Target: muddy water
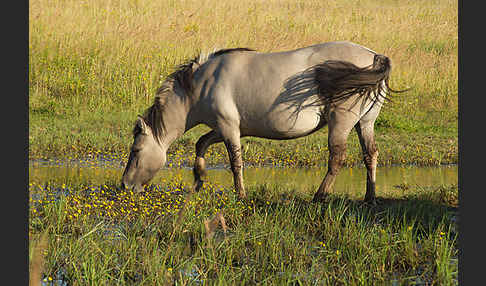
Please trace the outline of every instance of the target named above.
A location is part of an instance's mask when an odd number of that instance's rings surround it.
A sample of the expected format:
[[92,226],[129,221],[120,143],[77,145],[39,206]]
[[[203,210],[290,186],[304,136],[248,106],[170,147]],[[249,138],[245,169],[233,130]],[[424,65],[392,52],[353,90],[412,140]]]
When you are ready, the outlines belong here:
[[[29,165],[29,181],[39,184],[50,182],[60,185],[65,184],[91,184],[98,185],[105,184],[110,185],[119,183],[123,169],[119,167],[82,164],[44,164],[40,162],[34,162]],[[458,166],[430,167],[408,167],[380,167],[377,171],[377,196],[385,197],[389,194],[400,192],[407,186],[413,187],[417,185],[424,187],[457,184],[458,180]],[[276,168],[267,167],[263,168],[247,168],[243,171],[247,187],[263,184],[277,185],[286,190],[295,190],[299,192],[304,192],[311,196],[320,184],[326,172],[325,168],[320,169]],[[358,199],[364,197],[366,180],[366,168],[346,168],[341,170],[335,183],[334,192],[345,194],[352,198]],[[174,179],[192,183],[192,169],[162,169],[152,182],[156,184],[163,184],[163,180],[169,181]],[[222,166],[208,170],[208,180],[228,187],[232,187],[232,176],[228,168]],[[63,275],[58,274],[52,282],[44,280],[41,285],[68,285]],[[190,277],[195,281],[200,281],[194,270],[180,272],[183,276]]]
[[[416,167],[412,166],[378,167],[377,172],[377,195],[382,196],[403,190],[399,186],[433,186],[458,184],[458,165],[439,167]],[[30,164],[29,171],[29,181],[39,183],[51,182],[61,184],[76,184],[80,183],[99,184],[119,184],[120,179],[123,169],[119,167],[93,166],[85,166],[77,164],[62,164],[52,165]],[[326,169],[311,168],[307,169],[262,167],[264,168],[245,168],[244,173],[244,178],[247,186],[265,184],[277,184],[286,189],[292,189],[312,193],[316,190],[326,173]],[[366,184],[366,168],[345,168],[340,171],[334,187],[334,192],[346,194],[352,197],[363,197]],[[168,181],[175,178],[188,183],[193,181],[192,170],[188,168],[181,169],[167,169],[161,170],[151,183],[162,184],[164,180]],[[232,176],[228,168],[221,167],[209,168],[207,180],[227,187],[232,187]]]

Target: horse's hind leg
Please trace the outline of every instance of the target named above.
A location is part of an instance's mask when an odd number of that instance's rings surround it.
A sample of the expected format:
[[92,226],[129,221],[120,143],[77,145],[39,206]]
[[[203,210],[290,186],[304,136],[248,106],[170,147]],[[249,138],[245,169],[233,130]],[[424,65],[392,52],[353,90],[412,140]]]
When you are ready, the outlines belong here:
[[366,192],[364,200],[366,202],[375,202],[375,196],[376,168],[377,165],[378,151],[375,144],[374,135],[374,121],[366,121],[364,122],[360,121],[355,126],[363,153],[363,160],[365,165],[367,169],[367,179]]
[[199,138],[196,144],[196,156],[193,171],[195,182],[195,190],[198,191],[202,187],[203,183],[202,177],[206,176],[205,161],[204,156],[209,147],[213,144],[224,141],[223,140],[222,136],[218,133],[214,131],[211,131],[204,135]]
[[345,117],[339,120],[335,116],[329,123],[328,147],[329,149],[328,170],[318,190],[315,194],[313,199],[314,203],[323,200],[331,190],[334,184],[337,175],[345,159],[346,145],[346,141],[353,125],[349,119]]

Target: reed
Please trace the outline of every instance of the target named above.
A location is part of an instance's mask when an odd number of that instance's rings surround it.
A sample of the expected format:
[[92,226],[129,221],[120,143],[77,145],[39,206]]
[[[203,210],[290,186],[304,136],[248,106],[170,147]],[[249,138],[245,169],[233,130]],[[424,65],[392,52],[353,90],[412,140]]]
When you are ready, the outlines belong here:
[[[45,194],[31,200],[29,231],[32,241],[37,241],[48,231],[44,268],[41,273],[43,279],[66,282],[70,285],[169,285],[203,284],[234,285],[262,284],[271,285],[293,284],[316,285],[410,285],[417,284],[440,285],[458,285],[457,185],[428,187],[410,186],[405,190],[381,197],[379,206],[370,206],[344,195],[332,194],[324,204],[311,203],[312,193],[297,189],[288,189],[275,183],[261,183],[250,187],[248,201],[239,201],[235,192],[212,183],[205,184],[200,192],[189,195],[190,187],[175,179],[166,186],[138,194],[116,192],[116,187],[109,185],[89,186],[75,183],[62,186],[71,191],[69,196],[58,195],[59,186],[32,185],[29,192]],[[47,194],[57,195],[58,199],[49,199]],[[31,252],[36,249],[36,243],[30,243]]]
[[[197,54],[219,48],[247,47],[266,52],[293,49],[321,42],[340,40],[354,41],[390,57],[393,65],[390,85],[397,89],[412,87],[411,91],[396,96],[391,104],[386,105],[376,123],[380,165],[401,164],[437,165],[457,162],[458,102],[458,13],[457,0],[401,1],[379,0],[322,1],[258,0],[228,1],[190,0],[179,1],[119,0],[30,0],[29,5],[29,159],[85,159],[105,155],[117,163],[126,161],[134,121],[152,102],[155,91],[176,65]],[[390,197],[377,207],[367,206],[346,197],[332,195],[326,204],[310,204],[310,195],[274,184],[250,186],[248,202],[239,202],[231,191],[207,183],[199,194],[187,200],[176,177],[162,189],[153,191],[160,196],[125,194],[113,195],[114,185],[95,186],[96,192],[87,191],[86,183],[74,182],[68,187],[72,195],[53,200],[32,198],[29,211],[29,259],[36,262],[36,246],[43,233],[48,233],[43,268],[33,268],[41,278],[67,281],[71,285],[154,285],[204,283],[224,285],[251,284],[385,285],[410,284],[457,285],[457,235],[453,208],[457,206],[457,186],[417,187]],[[327,130],[303,138],[282,142],[248,138],[243,141],[244,160],[250,164],[300,167],[320,165],[327,161]],[[169,167],[192,165],[194,144],[208,128],[201,126],[180,138],[169,150]],[[346,166],[361,164],[360,149],[356,134],[349,138]],[[227,163],[223,145],[214,145],[208,152],[207,164]],[[186,198],[187,208],[176,231],[173,224]],[[56,192],[57,186],[42,185],[44,193]],[[216,228],[215,215],[226,229]]]
[[[145,1],[141,0],[111,1],[91,0],[83,1],[34,0],[29,2],[29,152],[31,157],[56,156],[63,154],[81,154],[89,149],[105,152],[120,153],[127,150],[133,122],[151,103],[156,89],[177,64],[201,52],[211,51],[216,48],[247,47],[265,52],[287,50],[327,41],[348,40],[362,44],[392,58],[393,69],[390,84],[397,89],[412,87],[410,92],[396,96],[394,103],[386,106],[377,120],[377,130],[395,137],[406,134],[415,140],[399,142],[403,147],[418,141],[421,145],[430,146],[426,138],[432,138],[432,145],[445,139],[457,147],[457,100],[458,71],[457,2],[448,0],[436,1],[319,1],[207,1]],[[179,146],[194,142],[206,129],[199,128],[177,142]],[[449,148],[439,148],[436,153],[445,158]],[[319,132],[313,141],[323,141],[326,134]],[[457,148],[454,148],[452,163],[457,162]],[[394,163],[400,163],[398,159],[386,158]]]

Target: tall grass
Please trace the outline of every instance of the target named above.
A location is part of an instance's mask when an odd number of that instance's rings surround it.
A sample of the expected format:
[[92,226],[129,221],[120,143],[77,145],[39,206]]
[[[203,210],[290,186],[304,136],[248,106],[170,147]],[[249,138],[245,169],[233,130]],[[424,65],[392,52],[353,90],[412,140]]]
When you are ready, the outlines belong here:
[[[386,106],[377,121],[377,142],[380,148],[380,164],[405,163],[457,163],[457,45],[457,1],[446,0],[434,1],[353,0],[347,1],[236,0],[224,1],[194,0],[118,0],[30,0],[29,5],[29,156],[45,156],[78,153],[96,156],[100,150],[121,153],[127,150],[133,121],[151,102],[156,89],[177,64],[202,52],[219,48],[248,47],[264,52],[287,50],[327,41],[344,40],[356,42],[392,58],[391,86],[397,88],[414,87],[410,92],[396,96],[393,103]],[[123,210],[135,215],[134,219],[113,221],[105,209],[112,200],[110,196],[85,197],[85,185],[74,183],[68,188],[80,196],[69,196],[30,208],[29,233],[31,260],[42,261],[43,267],[34,267],[42,279],[61,279],[73,285],[191,284],[202,280],[218,285],[259,283],[264,284],[378,285],[428,283],[439,285],[457,285],[457,238],[445,198],[457,197],[457,187],[415,191],[416,196],[392,198],[382,206],[370,207],[348,199],[334,196],[324,205],[310,204],[309,197],[275,185],[251,186],[249,202],[241,203],[230,195],[223,209],[228,230],[227,234],[216,231],[211,239],[207,239],[205,222],[216,207],[213,194],[200,195],[190,201],[200,208],[189,208],[178,231],[174,233],[173,212],[165,217],[141,217],[142,206],[158,209],[160,201],[138,201],[127,194],[113,218],[124,217]],[[308,137],[283,143],[249,138],[244,157],[257,164],[264,162],[294,166],[323,164],[327,157],[325,130]],[[198,127],[175,144],[169,155],[173,162],[193,157],[193,144],[205,129]],[[361,161],[359,144],[353,136],[348,147],[349,164]],[[219,163],[227,158],[221,145],[209,150],[210,163]],[[175,243],[169,250],[166,243],[173,232]],[[46,232],[47,245],[36,250]],[[95,203],[99,212],[90,214]],[[74,198],[84,198],[83,205]]]
[[393,66],[391,85],[396,88],[413,87],[411,92],[396,97],[395,102],[383,110],[383,121],[378,121],[380,128],[390,127],[405,130],[438,130],[457,137],[457,1],[314,1],[218,1],[154,1],[142,0],[110,1],[92,0],[83,1],[31,0],[29,5],[29,141],[32,153],[42,153],[48,145],[107,148],[123,149],[130,136],[128,131],[137,113],[141,113],[151,103],[155,90],[176,65],[202,51],[211,51],[216,48],[249,47],[264,52],[287,50],[327,41],[347,40],[356,42],[391,57]]
[[[425,94],[430,90],[455,92],[457,84],[457,3],[453,1],[411,1],[406,2],[384,1],[349,1],[336,3],[332,1],[227,1],[223,2],[205,1],[58,1],[34,0],[30,2],[30,83],[34,93],[64,97],[84,95],[82,100],[95,98],[102,105],[117,98],[130,102],[135,97],[151,96],[163,77],[184,58],[191,57],[201,50],[205,51],[220,47],[251,47],[263,51],[274,51],[297,48],[321,42],[336,40],[352,40],[392,57],[395,70],[394,76],[397,85],[412,85]],[[436,108],[443,107],[444,100],[429,103]],[[428,94],[433,97],[438,94]]]
[[[264,183],[250,188],[248,201],[242,202],[236,199],[236,193],[206,185],[199,193],[189,196],[170,188],[162,190],[175,204],[161,205],[168,212],[160,216],[160,196],[151,193],[116,195],[114,187],[99,186],[96,192],[86,193],[85,186],[74,184],[65,186],[73,192],[67,197],[61,195],[58,200],[35,199],[30,212],[29,232],[34,242],[47,233],[42,279],[59,280],[76,285],[259,285],[457,285],[458,235],[454,220],[457,215],[457,185],[426,188],[418,186],[406,192],[383,198],[380,205],[372,206],[338,195],[333,195],[323,204],[310,203],[311,194],[298,190],[287,189],[272,183]],[[107,216],[111,212],[122,213],[119,208],[109,209],[110,202],[133,201],[122,206],[131,213],[124,216]],[[216,214],[223,214],[226,229],[215,225],[208,227],[206,222],[211,218],[220,219]],[[148,216],[145,212],[146,206],[154,210]],[[221,204],[214,202],[219,197]]]

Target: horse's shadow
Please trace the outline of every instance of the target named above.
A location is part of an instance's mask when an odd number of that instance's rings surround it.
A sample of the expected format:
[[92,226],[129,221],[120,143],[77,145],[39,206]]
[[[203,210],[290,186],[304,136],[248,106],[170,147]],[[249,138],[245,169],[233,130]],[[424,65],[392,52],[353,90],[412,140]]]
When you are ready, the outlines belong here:
[[296,121],[299,113],[305,109],[323,105],[322,99],[318,94],[318,87],[315,81],[314,69],[308,69],[298,73],[286,79],[283,85],[283,89],[270,108],[269,113],[275,110],[276,108],[284,106],[285,110],[289,111],[289,120],[293,120]]
[[[329,218],[330,213],[339,214],[340,220],[344,227],[346,219],[351,219],[364,223],[368,226],[379,225],[384,228],[391,227],[399,227],[404,224],[413,228],[416,233],[426,234],[437,231],[442,225],[451,226],[451,235],[453,236],[457,234],[458,227],[459,211],[458,207],[433,199],[426,195],[415,195],[410,197],[400,198],[390,198],[378,197],[375,204],[366,203],[361,200],[352,199],[344,195],[328,195],[324,201],[320,202],[312,202],[310,198],[306,198],[286,192],[278,195],[270,201],[262,199],[260,195],[252,198],[255,208],[267,212],[269,214],[279,212],[286,208],[291,207],[295,215],[304,218],[308,217],[309,209],[314,207],[318,213],[315,219],[322,219]],[[304,219],[302,220],[294,220],[298,223],[309,223]]]

